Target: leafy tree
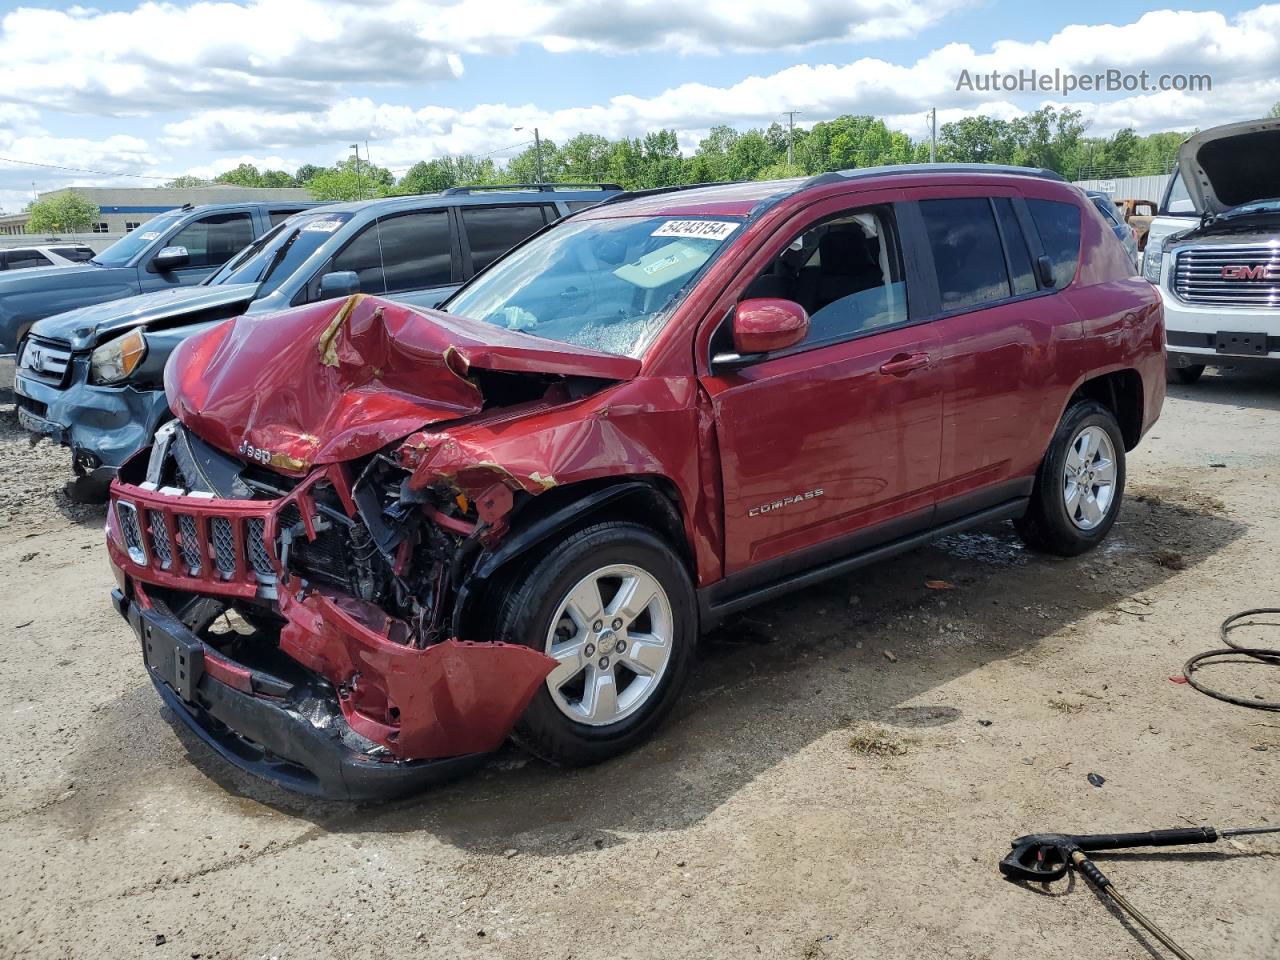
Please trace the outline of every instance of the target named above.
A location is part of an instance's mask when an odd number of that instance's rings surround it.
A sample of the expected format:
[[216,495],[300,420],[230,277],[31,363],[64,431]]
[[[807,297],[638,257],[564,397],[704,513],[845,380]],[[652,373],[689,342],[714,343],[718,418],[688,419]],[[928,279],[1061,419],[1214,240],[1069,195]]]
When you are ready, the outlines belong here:
[[349,171],[356,174],[367,184],[368,196],[375,196],[392,187],[396,181],[390,170],[374,165],[362,158],[358,160],[353,156],[345,159],[336,164],[333,169],[339,171]]
[[943,124],[939,131],[937,149],[939,161],[969,163],[1008,163],[1012,161],[1013,145],[1008,123],[998,119],[979,115],[963,118],[958,121]]
[[354,169],[345,169],[332,168],[322,170],[309,179],[305,185],[314,199],[324,201],[341,201],[365,199],[381,195],[379,188],[372,185],[369,178],[356,173]]
[[597,182],[603,179],[607,173],[611,144],[607,138],[598,134],[581,133],[569,139],[559,151],[562,179],[571,182]]
[[295,174],[295,179],[298,185],[304,185],[318,173],[325,169],[314,164],[304,164],[298,168]]
[[187,175],[183,175],[168,181],[164,186],[168,188],[191,188],[206,187],[210,185],[210,181],[198,177]]
[[784,160],[772,164],[759,170],[755,179],[760,180],[785,179],[804,176],[805,170],[797,164],[789,164]]
[[247,163],[242,163],[233,169],[217,175],[214,179],[214,183],[250,187],[260,187],[262,176],[255,165]]
[[269,170],[262,171],[258,186],[266,188],[291,188],[299,185],[295,177],[282,170]]
[[30,213],[27,229],[32,233],[71,233],[88,231],[93,223],[100,221],[101,209],[73,189],[59,191],[31,203],[27,208]]
[[412,166],[396,184],[395,193],[403,195],[434,193],[458,184],[456,171],[450,157],[428,161],[420,161]]

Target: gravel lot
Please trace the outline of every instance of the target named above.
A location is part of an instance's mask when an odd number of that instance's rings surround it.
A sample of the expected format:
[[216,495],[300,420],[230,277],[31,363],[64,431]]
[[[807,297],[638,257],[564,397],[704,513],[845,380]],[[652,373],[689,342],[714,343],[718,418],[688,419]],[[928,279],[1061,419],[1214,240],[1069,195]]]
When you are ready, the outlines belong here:
[[[0,743],[8,760],[0,768],[0,957],[297,958],[359,957],[776,958],[1145,958],[1155,954],[1082,883],[1038,890],[1005,883],[994,868],[1013,836],[1037,830],[1089,831],[1280,822],[1280,715],[1229,707],[1168,680],[1191,653],[1217,645],[1217,623],[1242,607],[1280,604],[1280,377],[1229,373],[1173,389],[1162,420],[1130,461],[1129,500],[1107,546],[1075,561],[1027,555],[1006,523],[956,538],[751,612],[706,640],[690,695],[654,741],[624,759],[585,771],[556,770],[508,749],[476,776],[409,801],[366,807],[305,801],[228,769],[158,705],[129,630],[110,610],[100,508],[75,507],[62,498],[67,452],[27,441],[9,411],[0,416],[0,562],[11,574],[0,616]],[[1179,854],[1129,853],[1100,861],[1119,887],[1197,957],[1280,957],[1280,840],[1262,838]],[[1225,667],[1214,680],[1276,698],[1278,670]]]

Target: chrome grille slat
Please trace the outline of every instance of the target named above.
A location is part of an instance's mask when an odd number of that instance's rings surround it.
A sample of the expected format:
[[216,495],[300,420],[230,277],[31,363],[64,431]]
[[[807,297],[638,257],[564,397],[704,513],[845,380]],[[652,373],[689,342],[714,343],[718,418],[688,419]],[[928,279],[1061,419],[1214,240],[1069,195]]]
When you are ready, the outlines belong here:
[[169,569],[172,564],[173,557],[168,532],[162,513],[158,511],[148,510],[147,514],[148,524],[154,556],[158,562],[161,569]]
[[228,578],[234,574],[236,563],[236,551],[235,540],[231,521],[224,517],[213,517],[210,525],[212,542],[214,547],[215,563],[219,571],[223,576]]
[[[1280,304],[1280,243],[1227,247],[1195,247],[1177,252],[1172,275],[1173,294],[1185,302],[1223,306],[1268,307]],[[1227,278],[1222,275],[1223,268],[1238,267],[1253,270],[1262,267],[1265,274],[1260,278]]]
[[197,525],[195,518],[188,514],[178,514],[177,519],[179,539],[179,546],[183,561],[189,573],[193,575],[199,575],[201,568],[201,557]]

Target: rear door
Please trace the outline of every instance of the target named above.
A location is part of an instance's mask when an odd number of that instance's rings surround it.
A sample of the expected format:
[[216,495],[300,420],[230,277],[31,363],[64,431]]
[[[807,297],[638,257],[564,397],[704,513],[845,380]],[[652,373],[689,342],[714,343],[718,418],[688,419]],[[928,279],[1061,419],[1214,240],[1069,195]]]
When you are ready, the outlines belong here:
[[726,573],[743,589],[928,527],[931,517],[939,466],[942,394],[934,360],[939,342],[933,328],[918,317],[912,300],[917,265],[902,245],[895,210],[898,190],[859,195],[857,205],[841,197],[812,206],[777,233],[713,310],[718,327],[711,341],[712,354],[732,349],[730,315],[737,301],[759,297],[780,297],[800,302],[812,316],[809,338],[800,345],[746,366],[711,366],[702,383],[713,404],[723,481]]
[[1038,280],[1034,265],[1043,250],[1021,197],[1011,188],[920,187],[907,190],[910,201],[903,218],[936,279],[929,308],[938,338],[937,363],[943,405],[939,503],[935,522],[943,523],[1029,493],[1034,472],[1045,450],[1038,440],[1050,432],[1059,412],[1052,405],[1056,350],[1060,338],[1079,336],[1079,320],[1066,302]]

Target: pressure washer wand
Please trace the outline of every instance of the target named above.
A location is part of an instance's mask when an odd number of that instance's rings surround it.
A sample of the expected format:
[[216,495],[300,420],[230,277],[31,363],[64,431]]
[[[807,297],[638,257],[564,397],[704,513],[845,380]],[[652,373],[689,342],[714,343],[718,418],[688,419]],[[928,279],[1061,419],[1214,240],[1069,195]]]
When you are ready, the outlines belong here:
[[1012,851],[998,864],[1001,871],[1008,879],[1047,882],[1061,878],[1072,865],[1094,886],[1181,960],[1194,960],[1166,934],[1132,905],[1086,855],[1085,851],[1119,849],[1136,847],[1185,845],[1214,842],[1224,837],[1280,833],[1280,827],[1250,827],[1218,829],[1203,827],[1103,835],[1038,834],[1018,838],[1012,842]]

